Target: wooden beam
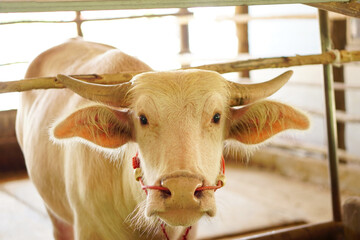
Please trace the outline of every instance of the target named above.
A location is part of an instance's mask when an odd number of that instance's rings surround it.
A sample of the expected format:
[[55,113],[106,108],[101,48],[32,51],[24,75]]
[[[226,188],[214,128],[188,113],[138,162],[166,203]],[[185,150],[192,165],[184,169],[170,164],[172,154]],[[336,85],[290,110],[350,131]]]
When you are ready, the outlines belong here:
[[348,199],[347,199],[343,206],[344,218],[344,224],[345,236],[347,240],[356,240],[360,239],[360,197],[352,197]]
[[[223,6],[255,5],[274,4],[305,3],[319,3],[327,2],[330,0],[199,0],[195,1],[191,0],[140,0],[136,1],[130,0],[109,0],[105,1],[83,0],[72,1],[68,0],[0,0],[0,12],[38,12],[61,11],[72,11],[95,10],[104,10],[127,9],[143,9],[166,8],[179,8],[200,7]],[[332,0],[338,2],[347,2],[350,0]]]
[[343,236],[343,228],[341,223],[333,222],[328,222],[326,223],[312,224],[300,226],[282,230],[272,231],[268,233],[261,234],[249,237],[242,238],[240,239],[247,240],[280,240],[289,239],[293,240],[314,239],[321,240],[340,239],[337,237]]
[[16,110],[10,110],[8,111],[0,111],[0,175],[6,172],[22,171],[26,171],[23,155],[19,145],[16,138],[15,129]]
[[76,22],[77,28],[77,33],[78,37],[83,37],[83,35],[82,26],[81,28],[83,21],[81,14],[81,11],[76,11],[76,16],[74,20],[75,24]]
[[[189,32],[189,27],[188,23],[185,23],[179,22],[180,44],[180,54],[189,54],[190,52]],[[189,12],[187,8],[181,8],[178,13],[181,16],[189,16],[194,15],[190,12]]]
[[[239,23],[236,22],[236,26],[238,42],[238,53],[241,54],[249,54],[249,50],[248,33],[248,24],[247,22]],[[237,6],[235,9],[235,14],[240,16],[244,15],[248,15],[248,6]],[[239,76],[245,78],[249,78],[249,71],[242,71],[244,72],[239,72]]]
[[[330,21],[330,34],[334,49],[346,49],[347,27],[347,23],[346,18],[342,20],[334,20]],[[346,138],[345,133],[346,135],[345,129],[346,127],[344,122],[337,121],[338,147],[342,149],[346,149]],[[345,112],[346,108],[345,91],[335,91],[335,102],[336,110],[339,110]],[[334,77],[334,82],[343,84],[345,83],[344,70],[344,66],[333,66],[332,69]]]
[[353,17],[355,17],[359,18],[360,16],[360,2],[357,0],[351,0],[348,2],[343,3],[339,2],[319,3],[308,3],[307,5],[315,7],[320,9],[334,12]]

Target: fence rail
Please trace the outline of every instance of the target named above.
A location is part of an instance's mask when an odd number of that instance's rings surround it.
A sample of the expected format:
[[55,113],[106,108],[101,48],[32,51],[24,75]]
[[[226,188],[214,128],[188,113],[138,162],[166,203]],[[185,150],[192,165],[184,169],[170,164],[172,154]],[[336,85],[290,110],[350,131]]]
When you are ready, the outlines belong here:
[[[102,21],[123,20],[129,19],[148,18],[158,18],[171,16],[178,17],[192,16],[193,14],[190,12],[186,13],[178,12],[177,13],[157,14],[152,14],[138,15],[121,17],[101,18],[85,18],[81,17],[81,21],[83,22]],[[20,24],[29,23],[76,23],[78,17],[76,17],[72,20],[55,20],[51,21],[47,20],[26,20],[10,21],[6,21],[0,22],[0,25]],[[81,13],[81,10],[76,13]]]
[[[356,61],[360,61],[360,51],[346,51],[344,50],[340,51],[336,50],[316,55],[310,55],[290,57],[264,58],[242,61],[238,61],[226,63],[205,65],[194,67],[182,68],[185,69],[199,69],[216,71],[222,74],[225,73],[236,72],[248,70],[271,68],[277,68],[315,64],[328,64],[335,63],[337,64]],[[33,89],[64,88],[64,86],[58,82],[55,76],[51,77],[35,78],[4,82],[0,82],[0,93],[13,92],[18,92],[27,91]],[[132,77],[141,72],[128,72],[126,73],[108,74],[102,75],[94,74],[75,76],[73,76],[86,81],[108,84],[113,84],[131,80]]]

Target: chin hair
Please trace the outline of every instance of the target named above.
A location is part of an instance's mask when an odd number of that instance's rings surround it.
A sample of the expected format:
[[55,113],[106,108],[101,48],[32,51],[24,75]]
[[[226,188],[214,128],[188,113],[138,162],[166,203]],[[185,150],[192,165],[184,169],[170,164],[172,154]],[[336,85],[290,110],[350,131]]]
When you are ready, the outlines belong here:
[[134,229],[135,231],[139,232],[140,235],[145,236],[148,238],[155,239],[155,236],[159,233],[160,229],[160,224],[161,220],[157,217],[155,216],[149,217],[145,216],[146,208],[146,199],[138,204],[134,210],[125,220],[125,222],[129,224],[130,228]]

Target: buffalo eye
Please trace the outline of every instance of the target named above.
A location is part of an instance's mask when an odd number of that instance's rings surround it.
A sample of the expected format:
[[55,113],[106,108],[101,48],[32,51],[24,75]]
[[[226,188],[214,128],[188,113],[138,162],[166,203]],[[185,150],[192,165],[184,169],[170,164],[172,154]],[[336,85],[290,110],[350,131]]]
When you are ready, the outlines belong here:
[[139,116],[140,124],[143,125],[147,125],[148,123],[148,121],[145,115],[141,115]]
[[220,121],[221,116],[220,113],[217,113],[213,116],[212,121],[213,123],[218,124]]

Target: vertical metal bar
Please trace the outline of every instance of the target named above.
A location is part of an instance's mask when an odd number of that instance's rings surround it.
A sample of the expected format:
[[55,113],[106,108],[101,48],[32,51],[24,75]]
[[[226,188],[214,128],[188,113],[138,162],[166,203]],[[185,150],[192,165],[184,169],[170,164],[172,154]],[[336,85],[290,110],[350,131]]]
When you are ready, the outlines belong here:
[[[325,64],[323,67],[324,79],[325,101],[327,130],[328,142],[328,151],[329,169],[331,189],[332,206],[333,216],[333,221],[341,221],[341,208],[339,187],[338,170],[337,141],[336,116],[334,93],[333,84],[333,77],[332,66],[329,64]],[[329,31],[329,27],[328,12],[323,10],[319,10],[319,14],[320,34],[321,40],[322,52],[325,52],[331,50],[331,41]]]

